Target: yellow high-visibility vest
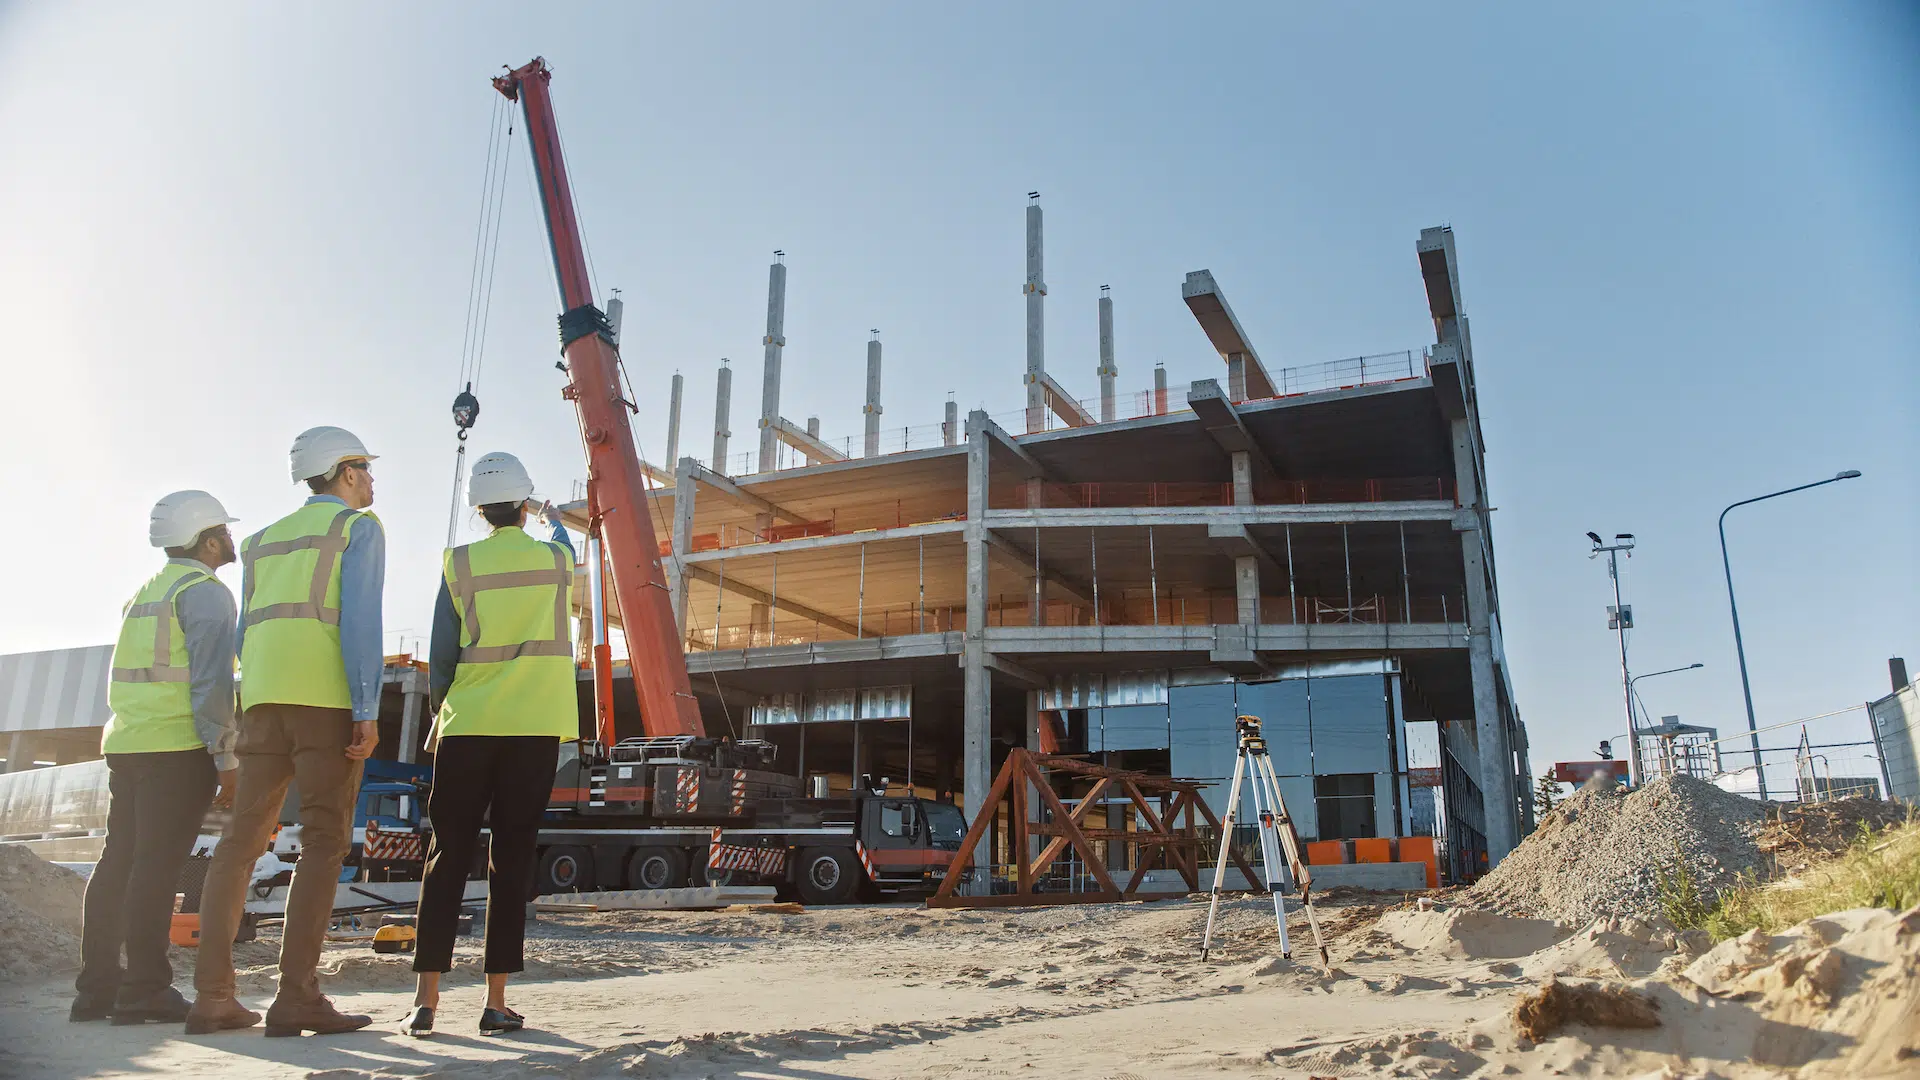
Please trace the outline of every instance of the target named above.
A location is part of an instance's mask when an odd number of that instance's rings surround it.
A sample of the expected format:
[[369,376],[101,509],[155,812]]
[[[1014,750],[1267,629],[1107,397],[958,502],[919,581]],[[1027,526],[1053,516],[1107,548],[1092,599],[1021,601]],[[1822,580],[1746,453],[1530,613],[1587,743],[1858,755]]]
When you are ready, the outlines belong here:
[[343,709],[352,708],[339,634],[341,580],[340,559],[357,524],[374,516],[327,500],[307,504],[244,541],[241,554],[247,582],[240,606],[244,635],[241,659],[241,701],[243,709],[267,702]]
[[569,623],[572,560],[564,545],[532,539],[519,527],[501,527],[486,539],[449,550],[443,559],[443,576],[459,618],[461,652],[454,679],[436,719],[436,738],[459,735],[579,737],[578,693]]
[[205,749],[193,723],[189,662],[184,632],[177,615],[175,597],[189,586],[215,579],[205,570],[169,562],[140,589],[125,608],[123,625],[112,655],[108,699],[112,714],[102,732],[102,754],[149,753]]

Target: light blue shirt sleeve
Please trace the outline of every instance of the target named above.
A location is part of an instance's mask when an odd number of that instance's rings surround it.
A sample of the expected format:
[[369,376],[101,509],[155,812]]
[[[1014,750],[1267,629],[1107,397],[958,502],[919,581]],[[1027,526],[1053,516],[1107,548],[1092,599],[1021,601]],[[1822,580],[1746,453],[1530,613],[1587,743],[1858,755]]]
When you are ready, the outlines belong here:
[[377,518],[368,515],[353,524],[340,564],[340,633],[343,660],[355,722],[378,719],[384,662],[382,601],[384,586],[385,554],[384,530]]
[[564,524],[556,520],[551,523],[551,533],[550,542],[558,543],[564,547],[577,563],[578,556],[573,546],[570,535]]

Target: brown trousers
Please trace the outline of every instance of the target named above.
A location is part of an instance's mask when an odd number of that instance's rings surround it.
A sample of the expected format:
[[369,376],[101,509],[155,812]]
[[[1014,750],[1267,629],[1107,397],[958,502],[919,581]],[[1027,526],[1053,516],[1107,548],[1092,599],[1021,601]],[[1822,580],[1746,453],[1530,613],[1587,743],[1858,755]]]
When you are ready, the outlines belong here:
[[351,847],[353,818],[364,764],[344,756],[352,737],[351,710],[262,703],[245,711],[236,750],[240,763],[232,823],[215,850],[206,877],[201,904],[202,931],[195,976],[198,996],[212,1000],[231,999],[236,991],[232,949],[254,865],[270,841],[291,781],[299,790],[300,850],[287,900],[279,967],[279,1001],[304,1004],[320,998],[316,969],[328,927],[341,866]]

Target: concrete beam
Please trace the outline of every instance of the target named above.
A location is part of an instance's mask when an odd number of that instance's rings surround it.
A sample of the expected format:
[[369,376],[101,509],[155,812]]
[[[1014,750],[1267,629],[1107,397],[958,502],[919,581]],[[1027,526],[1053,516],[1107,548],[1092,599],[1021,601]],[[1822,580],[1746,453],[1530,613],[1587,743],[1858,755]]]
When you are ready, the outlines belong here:
[[[1051,684],[1046,678],[1010,660],[988,652],[983,659],[984,666],[990,670],[1006,676],[1016,682],[1030,689],[1043,689]],[[956,658],[962,668],[966,668],[966,657],[962,655]]]
[[1264,480],[1285,476],[1285,470],[1271,458],[1250,433],[1227,394],[1222,391],[1217,380],[1195,380],[1190,387],[1188,397],[1189,405],[1209,435],[1229,456],[1245,453],[1256,474]]
[[[984,532],[987,553],[990,559],[1024,578],[1031,579],[1036,573],[1034,558],[1014,547],[989,529]],[[1042,561],[1037,569],[1048,590],[1078,604],[1089,607],[1093,606],[1092,589],[1086,584],[1050,571]]]
[[718,493],[735,501],[757,512],[777,519],[795,523],[805,522],[806,518],[748,491],[736,482],[693,461],[690,474],[695,480],[708,486]]
[[[860,628],[853,622],[820,611],[787,598],[778,598],[767,592],[721,575],[703,566],[689,565],[684,568],[687,577],[714,585],[758,604],[763,604],[794,615],[813,620],[847,634],[857,637],[862,636]],[[879,636],[874,632],[868,632],[867,636]]]
[[861,665],[891,660],[912,660],[962,654],[964,650],[964,633],[956,631],[813,642],[797,645],[760,648],[690,652],[686,658],[691,673],[786,669],[794,667],[833,664]]
[[1051,654],[1136,653],[1210,653],[1218,650],[1243,648],[1271,661],[1286,653],[1324,653],[1377,656],[1383,653],[1464,649],[1467,645],[1468,629],[1461,623],[1281,624],[1235,625],[1107,625],[1103,626],[991,627],[986,630],[987,649],[995,654],[1032,657]]
[[977,410],[969,414],[967,425],[967,434],[970,439],[974,429],[978,425],[987,437],[1014,456],[1020,464],[1015,473],[1023,479],[1051,479],[1048,472],[1026,449],[1022,447],[1006,432],[993,422],[983,410]]
[[1028,376],[1038,382],[1042,389],[1045,404],[1050,411],[1070,427],[1090,426],[1096,422],[1093,416],[1049,374],[1044,371]]
[[643,459],[640,463],[641,469],[646,478],[658,486],[664,488],[671,488],[675,486],[677,479],[674,473],[656,466]]
[[1209,270],[1201,270],[1188,273],[1182,287],[1182,297],[1216,350],[1229,367],[1230,375],[1237,371],[1244,385],[1235,387],[1238,400],[1272,397],[1278,394],[1275,386]]
[[991,529],[1013,531],[1038,528],[1068,528],[1234,524],[1239,525],[1330,524],[1411,521],[1442,521],[1464,530],[1478,527],[1471,512],[1455,508],[1450,500],[1403,502],[1305,504],[1199,507],[1114,507],[993,510],[986,521]]
[[1207,537],[1216,543],[1223,552],[1236,559],[1249,557],[1255,560],[1261,572],[1284,578],[1287,572],[1285,565],[1252,536],[1245,525],[1213,522],[1207,525]]
[[927,537],[963,533],[966,527],[962,521],[940,521],[900,527],[760,543],[688,553],[682,560],[689,563],[703,563],[742,560],[777,554],[788,554],[834,547],[856,547],[860,545],[915,540]]
[[[820,440],[817,435],[792,423],[784,417],[775,417],[771,421],[763,420],[762,424],[768,424],[777,439],[801,452],[813,464],[848,460],[849,456]],[[760,472],[774,471],[771,457],[761,462]]]

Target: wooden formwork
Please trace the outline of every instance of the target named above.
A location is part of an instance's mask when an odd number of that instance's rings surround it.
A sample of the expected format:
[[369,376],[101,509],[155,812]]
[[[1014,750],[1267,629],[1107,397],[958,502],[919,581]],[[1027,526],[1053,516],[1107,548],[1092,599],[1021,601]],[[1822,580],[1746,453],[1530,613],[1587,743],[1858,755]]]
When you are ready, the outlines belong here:
[[[1217,832],[1221,824],[1200,795],[1201,783],[1096,765],[1074,757],[1012,749],[1007,756],[929,907],[1000,907],[1111,902],[1134,899],[1149,869],[1170,868],[1179,872],[1191,891],[1200,891],[1203,853],[1198,827],[1200,818]],[[1015,892],[985,896],[955,896],[956,887],[973,864],[973,854],[1003,805],[1009,810],[1007,850],[1014,866]],[[1100,887],[1087,892],[1044,892],[1035,888],[1049,866],[1071,849]],[[1116,885],[1094,844],[1105,839],[1138,846],[1142,857],[1124,889]],[[1092,808],[1115,796],[1124,797],[1137,811],[1141,828],[1135,830],[1089,827],[1083,823]],[[1053,775],[1092,782],[1070,810],[1053,786]],[[1236,851],[1229,855],[1251,883],[1259,880]],[[1158,810],[1149,795],[1161,801]]]

